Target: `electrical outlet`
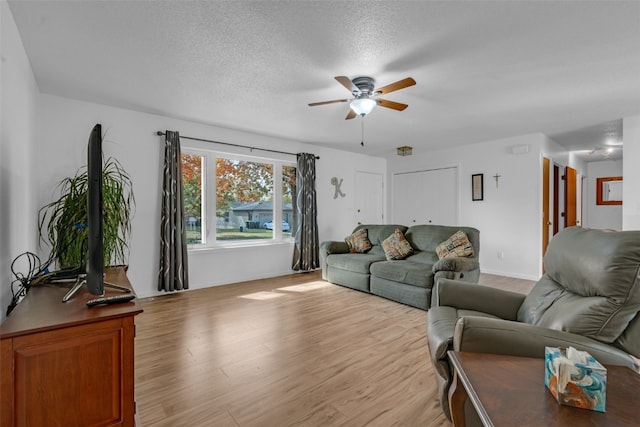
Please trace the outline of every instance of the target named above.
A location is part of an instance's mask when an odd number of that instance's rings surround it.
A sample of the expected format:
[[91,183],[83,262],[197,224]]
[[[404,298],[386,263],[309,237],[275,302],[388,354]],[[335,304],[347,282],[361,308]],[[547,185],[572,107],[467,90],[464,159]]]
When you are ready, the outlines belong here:
[[502,251],[498,251],[497,255],[498,259],[502,260],[503,258],[504,260],[504,252]]

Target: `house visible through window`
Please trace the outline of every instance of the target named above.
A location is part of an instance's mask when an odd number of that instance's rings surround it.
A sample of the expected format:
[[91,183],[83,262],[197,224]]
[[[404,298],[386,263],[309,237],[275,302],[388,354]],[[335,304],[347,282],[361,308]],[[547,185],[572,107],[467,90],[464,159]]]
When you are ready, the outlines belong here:
[[[229,156],[221,153],[192,149],[183,147],[182,161],[183,175],[183,188],[188,244],[192,246],[215,246],[240,241],[286,239],[293,237],[297,224],[295,210],[296,184],[296,169],[293,163],[237,156]],[[281,181],[281,185],[273,184]]]

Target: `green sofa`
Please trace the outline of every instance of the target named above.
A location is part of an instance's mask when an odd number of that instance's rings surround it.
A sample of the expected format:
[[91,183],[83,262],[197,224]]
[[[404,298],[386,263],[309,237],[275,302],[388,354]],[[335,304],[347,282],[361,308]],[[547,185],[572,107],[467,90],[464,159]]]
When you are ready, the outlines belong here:
[[[460,280],[477,284],[480,275],[479,262],[479,232],[476,228],[466,227],[431,225],[419,225],[408,227],[401,225],[359,225],[353,230],[367,229],[368,237],[372,245],[371,249],[365,253],[350,253],[348,245],[345,241],[324,241],[320,247],[320,254],[323,279],[332,283],[369,293],[425,310],[430,307],[432,288],[439,278],[443,278]],[[459,230],[464,231],[474,249],[474,255],[469,257],[454,257],[439,259],[435,248]],[[402,260],[387,261],[381,243],[397,229],[400,229],[414,250],[413,254]]]

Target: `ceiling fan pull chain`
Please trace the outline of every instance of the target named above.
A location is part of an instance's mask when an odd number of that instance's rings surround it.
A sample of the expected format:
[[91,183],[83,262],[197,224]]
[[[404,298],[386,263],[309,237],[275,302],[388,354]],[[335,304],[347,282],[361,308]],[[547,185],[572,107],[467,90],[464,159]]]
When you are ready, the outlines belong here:
[[361,146],[365,147],[364,146],[364,115],[362,116],[361,127]]

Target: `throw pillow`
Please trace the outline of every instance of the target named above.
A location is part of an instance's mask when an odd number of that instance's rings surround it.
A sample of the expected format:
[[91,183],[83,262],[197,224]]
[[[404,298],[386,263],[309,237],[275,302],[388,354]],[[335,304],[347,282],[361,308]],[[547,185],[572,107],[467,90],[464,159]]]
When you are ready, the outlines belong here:
[[361,229],[348,236],[344,239],[348,246],[351,253],[364,253],[371,249],[372,245],[368,237],[368,233],[367,229]]
[[396,229],[390,236],[381,243],[383,249],[387,260],[401,260],[407,257],[413,253],[413,248],[410,243],[409,243],[400,229]]
[[459,230],[448,239],[439,244],[436,248],[436,252],[440,260],[447,257],[466,257],[474,255],[474,249],[467,236],[462,230]]

